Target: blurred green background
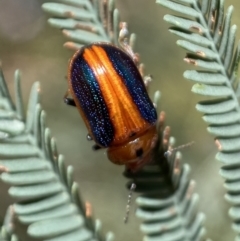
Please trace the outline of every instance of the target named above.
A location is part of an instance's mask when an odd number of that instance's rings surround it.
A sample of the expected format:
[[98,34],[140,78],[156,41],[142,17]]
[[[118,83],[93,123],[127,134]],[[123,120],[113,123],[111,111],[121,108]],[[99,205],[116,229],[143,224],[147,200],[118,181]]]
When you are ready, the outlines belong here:
[[[104,231],[112,230],[116,235],[116,241],[125,240],[142,240],[142,235],[139,230],[140,221],[134,216],[135,206],[131,208],[129,224],[123,224],[128,193],[125,187],[127,181],[122,175],[123,167],[115,166],[107,160],[104,151],[93,152],[91,148],[93,143],[86,140],[87,131],[76,109],[66,106],[63,102],[63,96],[67,88],[67,83],[65,78],[67,71],[67,63],[73,52],[66,50],[62,46],[66,39],[62,36],[61,32],[47,25],[47,16],[41,11],[41,4],[48,1],[38,0],[0,0],[0,55],[5,76],[11,92],[13,94],[13,75],[15,69],[20,69],[22,73],[22,89],[26,105],[32,82],[41,81],[41,103],[47,114],[48,125],[57,141],[58,149],[65,157],[67,165],[73,165],[75,169],[75,179],[79,184],[82,197],[92,204],[95,217],[102,220]],[[231,221],[227,214],[229,206],[223,198],[225,192],[222,179],[218,174],[220,165],[214,158],[216,151],[213,139],[206,131],[207,125],[202,121],[201,116],[195,109],[195,105],[202,98],[191,93],[192,83],[183,79],[183,71],[192,67],[181,61],[185,56],[185,51],[176,46],[177,37],[170,34],[167,30],[169,25],[163,21],[163,15],[170,12],[152,1],[142,0],[119,0],[116,4],[120,11],[122,21],[128,22],[130,31],[137,34],[137,40],[136,51],[140,53],[142,62],[146,64],[146,72],[153,75],[154,80],[150,87],[151,97],[156,90],[160,90],[162,94],[159,110],[164,110],[167,115],[166,123],[171,126],[172,135],[176,137],[178,146],[195,140],[195,145],[183,151],[183,161],[189,163],[192,169],[191,176],[197,183],[196,190],[200,195],[200,201],[199,210],[207,214],[206,224],[207,236],[213,240],[224,241],[233,240],[235,235],[231,229]],[[8,205],[14,202],[7,194],[8,185],[0,183],[0,222],[3,218]],[[235,9],[232,23],[240,25],[240,0],[227,0],[225,6],[234,5]],[[32,240],[21,234],[22,240]],[[21,225],[18,231],[20,232],[25,228]],[[236,38],[239,39],[239,31]]]

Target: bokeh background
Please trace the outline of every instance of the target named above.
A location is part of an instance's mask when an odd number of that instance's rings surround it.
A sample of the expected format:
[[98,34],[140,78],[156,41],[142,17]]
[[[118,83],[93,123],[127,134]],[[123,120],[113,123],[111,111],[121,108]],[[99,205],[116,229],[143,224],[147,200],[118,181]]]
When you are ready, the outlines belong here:
[[[65,156],[67,165],[73,165],[75,170],[75,179],[79,184],[82,197],[92,204],[95,217],[102,220],[104,231],[112,230],[116,236],[116,241],[125,240],[142,240],[142,235],[139,230],[140,221],[134,215],[135,206],[132,206],[129,223],[124,225],[123,220],[128,193],[125,187],[127,181],[122,175],[123,167],[115,166],[107,160],[104,151],[93,152],[91,148],[92,143],[86,140],[87,131],[76,109],[66,106],[63,102],[63,96],[67,88],[66,77],[68,60],[73,53],[61,47],[65,40],[60,31],[47,26],[47,15],[42,12],[41,4],[48,1],[40,0],[0,0],[0,55],[5,76],[11,92],[13,94],[13,77],[15,69],[20,69],[22,73],[22,89],[26,106],[32,83],[36,81],[41,81],[41,103],[47,114],[47,121],[53,136],[56,138],[59,152]],[[206,129],[207,125],[201,119],[202,115],[195,110],[195,105],[202,98],[191,93],[192,83],[182,79],[183,71],[191,67],[182,61],[186,53],[175,45],[177,37],[170,34],[167,30],[169,25],[163,21],[163,15],[170,12],[152,1],[142,0],[119,0],[116,4],[120,11],[122,21],[128,22],[130,31],[137,34],[137,40],[136,51],[140,53],[142,62],[146,64],[146,73],[153,74],[154,80],[149,90],[152,96],[155,90],[160,90],[162,94],[159,110],[164,110],[167,115],[167,124],[171,126],[172,134],[176,138],[179,145],[195,140],[195,145],[183,151],[183,160],[191,165],[191,177],[197,181],[196,192],[200,193],[200,201],[199,210],[207,214],[206,227],[208,232],[207,236],[213,240],[224,241],[233,240],[235,235],[231,229],[231,221],[227,213],[230,206],[226,202],[223,197],[225,193],[222,179],[218,174],[220,165],[214,158],[216,151],[212,136],[207,133]],[[3,219],[7,206],[14,202],[7,194],[8,185],[0,183],[0,221]],[[240,2],[236,0],[227,0],[225,6],[235,5],[235,10],[232,23],[240,25]],[[33,240],[24,236],[23,230],[27,228],[21,225],[16,228],[23,240]]]

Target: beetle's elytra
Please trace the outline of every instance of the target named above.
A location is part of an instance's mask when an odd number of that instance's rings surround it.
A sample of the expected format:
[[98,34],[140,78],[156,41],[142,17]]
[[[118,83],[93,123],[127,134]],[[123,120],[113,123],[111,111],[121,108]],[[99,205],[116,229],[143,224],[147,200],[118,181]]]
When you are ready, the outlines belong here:
[[130,56],[120,49],[110,44],[104,43],[95,43],[84,47],[75,53],[70,62],[69,66],[68,77],[69,91],[73,98],[72,102],[76,105],[87,127],[89,134],[96,143],[98,145],[104,148],[108,148],[108,158],[114,163],[127,165],[129,168],[134,169],[147,160],[156,140],[156,127],[157,113],[149,97],[145,86],[137,67]]

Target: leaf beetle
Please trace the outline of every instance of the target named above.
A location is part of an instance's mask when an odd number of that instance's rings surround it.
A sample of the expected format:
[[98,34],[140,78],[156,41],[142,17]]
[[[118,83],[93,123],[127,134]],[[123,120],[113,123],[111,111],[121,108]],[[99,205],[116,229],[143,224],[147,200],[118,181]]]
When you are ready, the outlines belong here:
[[[89,133],[88,138],[95,140],[97,148],[107,148],[107,154],[110,161],[116,164],[125,165],[130,169],[134,171],[138,170],[143,165],[150,160],[151,151],[156,143],[157,135],[156,126],[157,114],[153,104],[149,97],[142,77],[138,69],[131,56],[121,49],[111,44],[99,42],[91,44],[83,47],[74,54],[69,63],[68,76],[68,90],[64,99],[68,105],[76,106],[80,113],[84,121]],[[69,95],[73,96],[70,99]]]

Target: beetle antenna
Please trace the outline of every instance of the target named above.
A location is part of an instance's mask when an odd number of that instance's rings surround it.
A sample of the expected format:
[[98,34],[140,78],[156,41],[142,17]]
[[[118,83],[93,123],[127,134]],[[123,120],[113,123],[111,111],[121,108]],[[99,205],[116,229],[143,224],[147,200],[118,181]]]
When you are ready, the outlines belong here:
[[124,219],[124,223],[127,223],[129,218],[130,208],[131,204],[132,196],[133,193],[136,188],[136,184],[134,183],[132,183],[130,189],[129,193],[126,207],[126,211]]
[[193,141],[186,144],[182,145],[181,145],[175,148],[171,148],[170,146],[169,150],[164,153],[164,156],[167,157],[171,156],[173,152],[175,152],[181,149],[183,149],[192,145],[196,142]]

